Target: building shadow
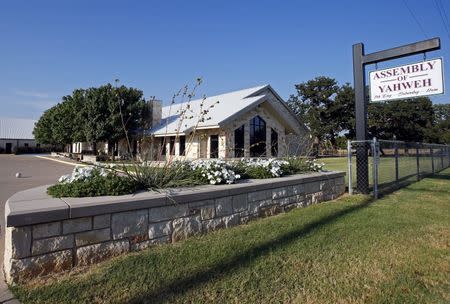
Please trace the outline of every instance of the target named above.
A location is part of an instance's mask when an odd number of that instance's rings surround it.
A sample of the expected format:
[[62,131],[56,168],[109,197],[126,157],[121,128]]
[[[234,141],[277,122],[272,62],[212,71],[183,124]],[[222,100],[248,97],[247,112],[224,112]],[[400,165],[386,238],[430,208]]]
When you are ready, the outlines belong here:
[[237,270],[244,267],[248,267],[251,262],[266,255],[274,250],[288,245],[300,239],[322,227],[331,224],[342,217],[358,211],[368,206],[374,200],[370,197],[366,197],[363,202],[348,207],[344,209],[314,221],[299,229],[281,235],[276,238],[247,250],[221,263],[217,264],[213,267],[192,274],[192,275],[175,280],[153,291],[137,295],[126,303],[161,303],[170,302],[174,297],[179,296],[212,280],[220,279],[230,275]]

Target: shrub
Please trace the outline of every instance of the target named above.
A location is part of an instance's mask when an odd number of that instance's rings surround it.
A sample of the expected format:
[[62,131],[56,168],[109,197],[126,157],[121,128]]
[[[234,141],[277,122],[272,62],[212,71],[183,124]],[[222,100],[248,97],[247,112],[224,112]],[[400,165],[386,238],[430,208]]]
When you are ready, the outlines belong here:
[[285,159],[286,163],[281,166],[283,172],[287,175],[297,174],[306,172],[311,171],[308,165],[305,160],[305,159],[297,157],[290,157]]
[[150,163],[134,164],[130,166],[123,166],[123,170],[127,175],[131,179],[141,188],[151,190],[167,188],[205,184],[199,172],[190,167],[188,162],[175,161],[173,162],[167,162],[160,166],[158,164]]
[[225,183],[229,184],[236,183],[234,182],[242,177],[240,175],[235,173],[230,165],[226,162],[222,160],[198,160],[192,162],[190,166],[194,171],[195,176],[199,177],[203,181],[210,184],[221,184]]
[[232,166],[234,170],[238,173],[244,178],[249,178],[260,179],[278,177],[285,175],[283,171],[282,167],[288,165],[287,161],[270,158],[271,159],[241,159],[240,161],[234,162]]
[[86,197],[110,195],[121,195],[133,193],[139,189],[138,185],[132,180],[126,176],[121,176],[110,172],[108,173],[99,169],[88,167],[80,169],[81,168],[76,167],[71,175],[62,176],[57,184],[50,186],[47,190],[48,194],[54,197]]

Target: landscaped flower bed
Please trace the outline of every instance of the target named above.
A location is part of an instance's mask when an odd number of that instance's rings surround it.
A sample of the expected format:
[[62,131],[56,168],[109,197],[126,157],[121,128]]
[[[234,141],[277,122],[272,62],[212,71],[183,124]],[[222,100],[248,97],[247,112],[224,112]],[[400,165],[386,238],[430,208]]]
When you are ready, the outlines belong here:
[[206,184],[231,184],[241,179],[258,179],[273,178],[295,174],[322,171],[323,164],[313,159],[290,158],[282,159],[271,158],[267,159],[248,159],[244,159],[227,161],[218,159],[167,162],[161,166],[146,162],[132,165],[111,167],[99,164],[86,167],[76,167],[71,174],[62,176],[56,184],[48,187],[48,193],[55,197],[76,197],[131,194],[139,190],[154,190],[184,186],[192,186]]

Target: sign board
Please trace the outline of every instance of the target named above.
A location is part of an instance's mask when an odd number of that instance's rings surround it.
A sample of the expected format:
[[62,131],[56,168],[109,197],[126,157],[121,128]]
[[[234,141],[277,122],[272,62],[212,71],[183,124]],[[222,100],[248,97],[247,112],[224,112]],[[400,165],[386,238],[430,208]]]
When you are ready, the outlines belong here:
[[386,69],[373,71],[369,73],[370,83],[370,101],[382,101],[440,94],[444,94],[444,86],[442,64],[442,58],[439,58]]

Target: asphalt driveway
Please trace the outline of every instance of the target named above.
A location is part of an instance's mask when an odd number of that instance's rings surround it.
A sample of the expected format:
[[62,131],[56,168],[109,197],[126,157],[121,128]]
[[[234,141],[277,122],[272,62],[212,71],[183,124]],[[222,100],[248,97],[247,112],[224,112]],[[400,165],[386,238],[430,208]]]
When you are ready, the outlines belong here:
[[[73,165],[57,162],[50,160],[37,157],[33,155],[8,155],[0,154],[0,220],[1,230],[0,253],[0,265],[3,270],[4,230],[4,213],[6,200],[15,193],[19,191],[43,185],[55,183],[61,175],[70,173],[73,169]],[[7,303],[11,300],[11,296],[1,275],[0,286],[0,303]],[[16,178],[15,175],[18,171],[22,173],[22,178]]]

